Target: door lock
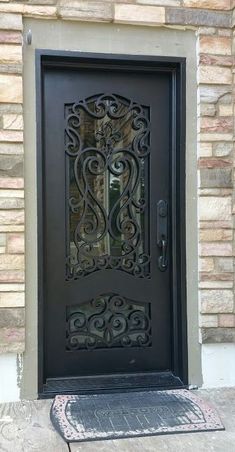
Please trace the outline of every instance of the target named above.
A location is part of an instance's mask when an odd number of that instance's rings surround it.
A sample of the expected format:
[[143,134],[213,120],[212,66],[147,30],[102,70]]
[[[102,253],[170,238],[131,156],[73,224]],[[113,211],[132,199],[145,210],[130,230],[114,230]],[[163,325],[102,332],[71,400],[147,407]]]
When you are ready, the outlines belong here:
[[168,263],[167,255],[168,237],[168,205],[166,201],[162,200],[160,200],[157,204],[157,244],[160,250],[160,255],[158,259],[158,266],[160,270],[161,271],[165,271],[167,269]]

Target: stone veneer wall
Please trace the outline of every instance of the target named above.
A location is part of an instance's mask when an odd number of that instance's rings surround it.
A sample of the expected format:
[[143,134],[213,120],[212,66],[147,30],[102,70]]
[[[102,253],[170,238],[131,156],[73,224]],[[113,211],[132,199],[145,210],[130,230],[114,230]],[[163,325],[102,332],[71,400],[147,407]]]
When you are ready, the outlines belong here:
[[74,0],[26,0],[22,1],[0,0],[0,353],[13,352],[20,353],[24,351],[24,203],[22,87],[22,21],[23,17],[85,21],[123,23],[156,27],[187,28],[194,29],[198,39],[198,164],[200,180],[199,197],[199,211],[200,241],[199,245],[200,273],[199,283],[201,340],[205,343],[235,342],[234,277],[233,266],[234,244],[234,203],[235,193],[233,140],[234,136],[234,100],[233,19],[234,1],[226,0],[115,0],[78,1]]

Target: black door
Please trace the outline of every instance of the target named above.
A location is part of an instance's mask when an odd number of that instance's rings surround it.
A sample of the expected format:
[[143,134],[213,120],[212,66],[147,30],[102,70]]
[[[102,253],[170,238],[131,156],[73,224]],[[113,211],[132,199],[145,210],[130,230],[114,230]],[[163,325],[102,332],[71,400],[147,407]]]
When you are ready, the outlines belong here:
[[179,227],[174,216],[173,171],[172,164],[174,132],[176,111],[173,71],[166,68],[146,67],[146,62],[129,64],[128,60],[120,61],[81,60],[75,65],[65,59],[64,64],[44,64],[42,83],[42,150],[43,278],[44,282],[42,324],[44,342],[43,349],[43,383],[64,382],[61,390],[65,391],[72,376],[79,390],[90,377],[126,375],[130,377],[141,375],[171,375],[171,384],[177,385],[178,379],[174,379],[176,356],[183,354],[176,342],[174,329],[178,320],[173,298],[173,279],[175,272],[176,258],[172,255],[174,247],[173,229]]

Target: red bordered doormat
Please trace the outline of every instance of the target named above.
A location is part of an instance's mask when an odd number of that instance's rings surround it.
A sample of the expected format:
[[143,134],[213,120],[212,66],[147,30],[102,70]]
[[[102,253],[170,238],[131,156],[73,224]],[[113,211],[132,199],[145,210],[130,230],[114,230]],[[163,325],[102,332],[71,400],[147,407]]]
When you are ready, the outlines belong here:
[[225,430],[215,410],[193,393],[184,389],[179,390],[151,391],[89,395],[59,395],[55,397],[51,409],[51,421],[55,428],[66,442],[74,442],[122,438],[163,434]]

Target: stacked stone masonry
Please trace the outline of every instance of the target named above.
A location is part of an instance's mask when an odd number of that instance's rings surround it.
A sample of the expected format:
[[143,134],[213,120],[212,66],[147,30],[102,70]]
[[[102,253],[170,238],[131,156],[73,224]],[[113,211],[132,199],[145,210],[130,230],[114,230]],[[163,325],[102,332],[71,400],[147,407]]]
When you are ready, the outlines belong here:
[[235,342],[234,278],[234,216],[235,212],[234,137],[234,84],[235,70],[234,60],[235,38],[234,32],[235,16],[235,1],[227,0],[99,0],[93,1],[79,0],[26,0],[22,1],[0,0],[0,352],[24,352],[24,213],[23,136],[22,51],[23,42],[22,27],[23,17],[34,17],[38,19],[70,20],[98,22],[109,22],[157,27],[189,28],[195,30],[197,37],[198,67],[197,71],[198,89],[198,167],[200,184],[199,191],[199,290],[201,341],[206,342]]

